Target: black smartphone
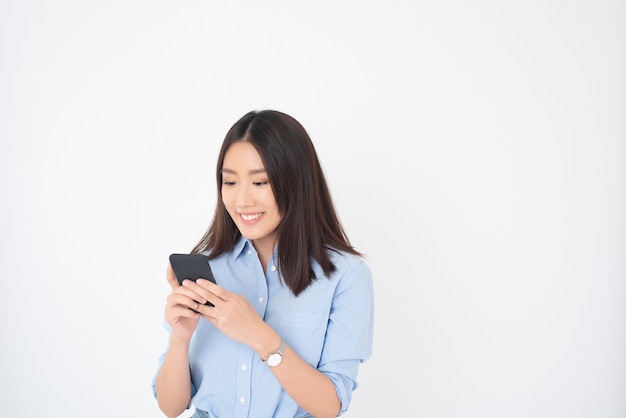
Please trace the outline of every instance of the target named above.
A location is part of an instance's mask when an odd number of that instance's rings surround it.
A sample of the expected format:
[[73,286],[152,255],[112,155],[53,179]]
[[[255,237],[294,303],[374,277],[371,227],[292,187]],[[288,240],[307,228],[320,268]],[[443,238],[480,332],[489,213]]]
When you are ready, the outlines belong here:
[[[177,280],[180,286],[185,279],[195,281],[200,278],[216,283],[214,276],[209,264],[207,257],[201,254],[186,254],[174,253],[169,256],[169,260]],[[214,305],[207,301],[206,305],[212,306]]]
[[175,275],[180,286],[185,279],[195,281],[200,278],[206,279],[216,283],[214,276],[209,264],[207,257],[201,254],[182,254],[174,253],[169,256],[169,260]]

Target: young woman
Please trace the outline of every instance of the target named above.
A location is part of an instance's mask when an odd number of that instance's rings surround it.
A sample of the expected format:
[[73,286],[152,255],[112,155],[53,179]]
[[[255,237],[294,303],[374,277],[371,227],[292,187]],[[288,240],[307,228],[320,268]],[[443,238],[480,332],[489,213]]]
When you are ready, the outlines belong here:
[[216,176],[219,199],[211,225],[192,252],[206,254],[218,284],[200,279],[195,282],[186,279],[181,287],[168,264],[167,279],[172,288],[164,308],[170,336],[153,383],[153,389],[160,408],[169,417],[177,417],[193,404],[196,418],[249,417],[253,418],[336,417],[347,411],[356,382],[359,365],[371,356],[373,328],[373,289],[371,272],[360,253],[352,247],[337,216],[315,149],[305,129],[291,116],[277,111],[267,110],[247,113],[230,128],[223,142],[218,159]]

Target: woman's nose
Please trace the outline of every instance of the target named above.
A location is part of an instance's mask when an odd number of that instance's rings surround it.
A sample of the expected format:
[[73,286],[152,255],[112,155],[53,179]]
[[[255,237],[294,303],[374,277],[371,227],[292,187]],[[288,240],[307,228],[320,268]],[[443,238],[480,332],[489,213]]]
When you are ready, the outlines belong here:
[[236,200],[236,205],[240,207],[244,207],[253,204],[253,195],[250,186],[242,185],[237,189]]

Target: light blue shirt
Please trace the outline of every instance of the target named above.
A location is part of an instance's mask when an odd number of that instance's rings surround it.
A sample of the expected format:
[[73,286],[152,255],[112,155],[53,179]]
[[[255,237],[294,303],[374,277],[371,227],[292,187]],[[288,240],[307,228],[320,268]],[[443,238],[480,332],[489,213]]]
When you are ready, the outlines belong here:
[[[353,390],[357,388],[357,376],[359,364],[368,359],[372,354],[374,307],[372,275],[364,260],[351,254],[328,252],[337,269],[331,277],[327,278],[317,263],[312,263],[317,279],[297,297],[279,280],[276,251],[264,273],[255,249],[247,239],[241,238],[232,251],[210,261],[217,283],[229,291],[243,295],[255,308],[264,321],[277,331],[289,347],[308,363],[329,377],[334,384],[342,406],[341,414],[348,410]],[[225,336],[205,319],[201,318],[190,343],[189,358],[192,383],[192,405],[218,418],[242,417],[261,418],[288,418],[308,416],[282,388],[268,367],[252,349]],[[165,354],[160,359],[161,364]]]

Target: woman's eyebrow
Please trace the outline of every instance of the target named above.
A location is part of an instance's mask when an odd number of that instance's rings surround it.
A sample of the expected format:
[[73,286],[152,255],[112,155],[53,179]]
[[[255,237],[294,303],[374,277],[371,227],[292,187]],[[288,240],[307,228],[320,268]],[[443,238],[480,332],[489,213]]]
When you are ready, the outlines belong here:
[[[250,174],[259,174],[266,173],[266,170],[263,168],[257,168],[259,169],[254,169],[249,171]],[[236,174],[238,173],[234,170],[224,167],[223,167],[221,171],[223,173]]]

